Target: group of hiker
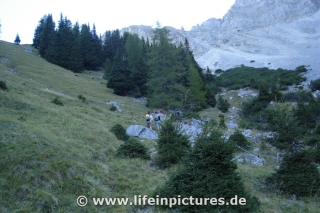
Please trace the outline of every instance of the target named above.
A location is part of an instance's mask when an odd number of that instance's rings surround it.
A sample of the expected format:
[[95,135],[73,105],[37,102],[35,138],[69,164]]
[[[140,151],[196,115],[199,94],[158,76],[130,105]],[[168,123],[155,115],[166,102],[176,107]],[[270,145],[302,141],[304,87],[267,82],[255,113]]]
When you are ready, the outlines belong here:
[[[163,113],[163,110],[161,109],[159,110],[154,110],[152,114],[149,110],[147,113],[145,117],[147,128],[148,128],[152,129],[153,125],[154,122],[156,125],[157,130],[160,130],[161,128],[161,120],[166,117]],[[182,113],[179,107],[175,111],[176,115],[181,116]]]
[[156,125],[156,126],[159,131],[161,128],[161,117],[163,117],[163,110],[161,109],[159,110],[153,110],[155,111],[151,114],[149,110],[145,117],[146,119],[146,123],[148,128],[152,129],[153,123],[154,120]]

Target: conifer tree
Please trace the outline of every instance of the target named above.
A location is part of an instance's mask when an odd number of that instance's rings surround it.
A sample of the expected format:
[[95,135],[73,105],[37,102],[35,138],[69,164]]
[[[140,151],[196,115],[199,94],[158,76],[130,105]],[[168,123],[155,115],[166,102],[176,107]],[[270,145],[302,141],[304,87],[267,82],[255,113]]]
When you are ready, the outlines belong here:
[[41,30],[40,37],[39,52],[41,56],[45,58],[49,61],[52,61],[54,57],[55,51],[55,37],[56,33],[55,28],[55,24],[54,22],[51,14],[48,14],[45,19],[43,25],[43,29]]
[[80,72],[83,71],[84,67],[83,66],[83,61],[81,49],[80,32],[80,28],[78,23],[76,23],[73,28],[72,33],[73,37],[73,41],[70,53],[69,62],[69,67],[72,71],[76,72]]
[[190,96],[192,97],[189,97],[192,101],[189,106],[189,110],[194,111],[198,111],[202,109],[206,106],[206,98],[205,94],[204,87],[202,80],[198,72],[192,64],[190,64],[188,74],[188,84],[190,91]]
[[178,49],[174,45],[170,43],[169,35],[169,31],[165,28],[158,28],[154,30],[153,44],[148,55],[149,59],[148,64],[150,70],[149,75],[149,79],[147,84],[148,88],[148,105],[152,107],[172,108],[181,107],[183,99],[183,95],[186,89],[182,84],[179,84],[179,75],[178,71],[181,67],[181,60],[178,59]]
[[21,41],[19,35],[20,34],[17,34],[15,39],[14,42],[16,45],[19,45]]
[[[194,147],[183,162],[183,166],[173,175],[169,179],[163,186],[159,187],[155,190],[154,195],[159,195],[160,198],[165,197],[176,198],[179,196],[182,198],[186,198],[191,196],[198,199],[193,200],[194,205],[174,205],[172,208],[182,212],[190,212],[194,213],[201,212],[253,212],[257,210],[260,204],[258,199],[245,191],[244,185],[241,176],[236,172],[237,166],[233,160],[234,146],[232,143],[226,143],[222,138],[222,134],[218,131],[214,129],[209,134],[205,133],[200,135],[195,143]],[[222,201],[225,205],[217,204],[216,206],[206,205],[198,198],[211,198],[214,197],[226,198]],[[230,205],[230,199],[234,198],[237,194],[237,199],[242,198],[246,198],[246,205]],[[167,206],[161,206],[164,208],[170,208]]]
[[60,14],[60,18],[57,31],[56,30],[55,45],[55,55],[54,60],[53,62],[58,65],[68,69],[69,67],[69,60],[71,51],[72,43],[73,45],[72,25],[71,21],[66,18],[66,16],[64,19],[62,14]]
[[156,159],[156,160],[160,167],[165,168],[177,163],[186,155],[190,148],[190,144],[188,138],[188,136],[182,134],[179,130],[174,124],[174,121],[171,119],[165,121],[162,125],[162,129],[160,130],[159,139],[157,142],[157,147],[158,155]]
[[35,30],[34,35],[33,42],[32,46],[33,46],[37,49],[38,49],[40,44],[41,34],[44,24],[45,20],[46,20],[46,16],[44,16],[39,22],[39,23]]
[[311,160],[306,151],[300,152],[294,152],[285,156],[280,166],[279,170],[266,179],[267,185],[273,190],[278,189],[290,195],[305,196],[312,196],[320,192],[320,174],[315,164]]

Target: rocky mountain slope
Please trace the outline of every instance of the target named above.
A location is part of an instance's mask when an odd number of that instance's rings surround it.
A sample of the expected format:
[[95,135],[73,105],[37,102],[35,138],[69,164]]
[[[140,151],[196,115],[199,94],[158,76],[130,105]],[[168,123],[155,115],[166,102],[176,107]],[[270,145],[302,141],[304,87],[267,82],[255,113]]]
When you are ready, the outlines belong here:
[[[210,19],[199,25],[194,27],[189,31],[179,30],[171,27],[167,27],[170,31],[171,37],[174,43],[182,42],[187,38],[194,53],[196,59],[200,65],[204,68],[208,66],[211,70],[231,68],[243,64],[248,66],[261,67],[268,67],[274,69],[280,68],[293,69],[300,65],[306,65],[310,71],[306,75],[309,81],[320,77],[320,61],[319,57],[320,53],[320,0],[236,0],[235,4],[231,7],[227,14],[221,19]],[[120,31],[126,31],[137,34],[144,37],[152,38],[152,28],[148,26],[131,26]]]

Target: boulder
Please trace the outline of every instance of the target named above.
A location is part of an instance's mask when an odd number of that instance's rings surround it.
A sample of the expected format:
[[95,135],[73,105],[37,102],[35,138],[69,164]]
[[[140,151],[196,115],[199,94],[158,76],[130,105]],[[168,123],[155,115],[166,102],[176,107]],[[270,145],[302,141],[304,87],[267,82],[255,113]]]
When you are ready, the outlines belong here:
[[148,128],[144,126],[140,125],[130,125],[126,130],[127,135],[136,137],[140,138],[156,140],[158,139],[158,135],[155,131]]

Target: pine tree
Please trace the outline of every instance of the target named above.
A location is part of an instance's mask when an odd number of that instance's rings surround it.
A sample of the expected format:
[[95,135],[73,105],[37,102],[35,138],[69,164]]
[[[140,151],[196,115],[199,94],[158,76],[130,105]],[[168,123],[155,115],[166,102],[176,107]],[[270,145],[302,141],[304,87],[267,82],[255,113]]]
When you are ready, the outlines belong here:
[[15,39],[14,42],[16,45],[19,45],[21,41],[19,35],[20,34],[17,34]]
[[[182,212],[189,212],[193,213],[202,212],[252,212],[258,209],[260,204],[257,198],[252,196],[246,192],[241,176],[236,172],[237,166],[235,162],[233,161],[234,145],[230,143],[226,143],[222,138],[222,134],[216,130],[212,130],[209,135],[206,133],[199,136],[192,151],[187,156],[185,160],[183,160],[183,164],[177,172],[169,178],[169,180],[162,186],[157,188],[153,195],[159,195],[159,198],[165,197],[176,198],[179,196],[182,198],[188,198],[191,196],[194,198],[210,198],[215,197],[226,198],[221,203],[214,206],[210,205],[200,205],[200,199],[195,200],[193,201],[199,205],[174,205],[172,208]],[[230,199],[235,197],[236,194],[238,198],[246,198],[246,205],[220,205],[223,204],[229,203]],[[164,208],[170,208],[167,206],[161,206]]]

